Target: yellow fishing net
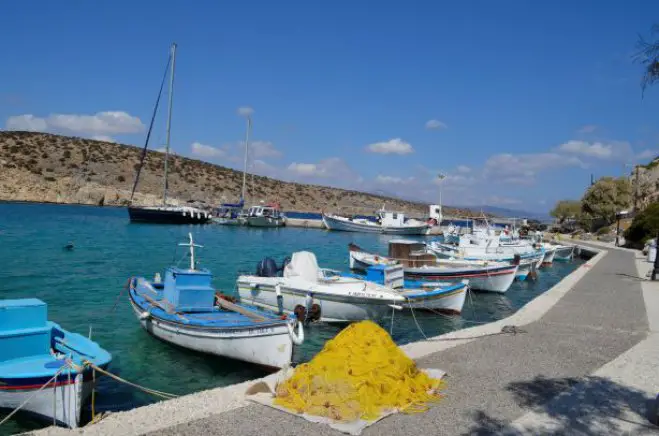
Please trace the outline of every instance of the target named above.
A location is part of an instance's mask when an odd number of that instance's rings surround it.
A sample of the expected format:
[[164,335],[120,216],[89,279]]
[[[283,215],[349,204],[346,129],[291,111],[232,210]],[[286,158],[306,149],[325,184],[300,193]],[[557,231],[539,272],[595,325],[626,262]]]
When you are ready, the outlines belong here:
[[386,331],[372,321],[362,321],[346,328],[333,339],[327,342],[322,351],[309,362],[298,366],[290,378],[277,386],[274,403],[296,412],[326,417],[340,421],[353,421],[357,419],[372,420],[377,418],[384,412],[395,409],[410,413],[427,411],[427,402],[439,399],[440,380],[433,379],[417,368],[413,360],[400,350]]

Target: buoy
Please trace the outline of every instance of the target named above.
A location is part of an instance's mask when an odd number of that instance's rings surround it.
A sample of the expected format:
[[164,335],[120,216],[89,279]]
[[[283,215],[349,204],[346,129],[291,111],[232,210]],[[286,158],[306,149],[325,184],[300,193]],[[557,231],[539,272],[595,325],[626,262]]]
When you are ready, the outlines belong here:
[[64,249],[70,251],[74,249],[74,245],[73,242],[70,242],[64,246]]

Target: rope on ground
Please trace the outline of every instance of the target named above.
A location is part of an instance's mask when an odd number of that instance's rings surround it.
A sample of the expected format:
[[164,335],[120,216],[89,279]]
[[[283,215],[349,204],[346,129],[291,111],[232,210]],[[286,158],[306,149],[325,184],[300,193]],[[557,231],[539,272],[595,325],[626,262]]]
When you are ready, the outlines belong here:
[[167,399],[172,399],[178,397],[178,395],[173,394],[149,388],[142,386],[124,379],[103,369],[88,361],[85,361],[85,364],[88,365],[95,370],[115,380],[133,387],[147,393]]
[[440,337],[427,339],[429,341],[456,341],[477,339],[486,337],[502,335],[512,335],[514,336],[518,334],[527,333],[527,331],[516,326],[512,325],[507,325],[502,328],[500,332],[488,333],[477,335],[465,337],[443,338]]
[[19,411],[26,405],[40,392],[57,378],[64,370],[70,367],[66,365],[60,368],[51,379],[41,386],[38,390],[34,392],[20,405],[12,411],[0,422],[0,426],[6,423],[14,415]]

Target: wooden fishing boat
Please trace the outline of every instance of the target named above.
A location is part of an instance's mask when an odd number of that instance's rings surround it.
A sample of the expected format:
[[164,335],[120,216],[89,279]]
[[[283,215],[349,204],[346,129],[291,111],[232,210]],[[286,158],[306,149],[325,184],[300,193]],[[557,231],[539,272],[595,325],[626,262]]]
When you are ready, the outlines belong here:
[[[274,313],[251,306],[233,303],[216,297],[216,292],[211,283],[211,273],[206,269],[197,269],[194,248],[202,246],[194,244],[191,233],[189,243],[180,245],[190,247],[190,268],[171,267],[166,270],[164,284],[157,275],[152,282],[138,276],[130,279],[130,303],[143,328],[157,338],[179,346],[197,351],[244,361],[272,368],[281,368],[291,363],[294,345],[300,345],[304,339],[302,324],[297,322],[295,316]],[[297,323],[297,335],[293,330]]]
[[105,370],[112,358],[110,354],[90,339],[64,329],[57,324],[47,320],[47,304],[38,299],[0,300],[0,409],[13,410],[20,407],[19,413],[28,412],[42,419],[72,428],[79,427],[82,407],[92,391],[94,381],[90,363]]

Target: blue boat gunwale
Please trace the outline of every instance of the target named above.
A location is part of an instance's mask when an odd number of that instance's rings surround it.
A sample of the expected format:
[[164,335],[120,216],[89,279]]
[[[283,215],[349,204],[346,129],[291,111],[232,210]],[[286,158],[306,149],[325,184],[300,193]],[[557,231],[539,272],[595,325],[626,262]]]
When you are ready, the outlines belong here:
[[[290,323],[294,316],[293,314],[289,314],[283,319],[278,315],[247,305],[240,303],[238,305],[263,317],[265,321],[244,321],[240,324],[234,324],[214,325],[205,320],[201,320],[195,319],[195,315],[215,315],[219,318],[215,321],[222,323],[222,319],[232,315],[236,318],[241,318],[245,320],[250,320],[247,316],[234,312],[217,309],[212,311],[188,313],[187,312],[177,313],[169,313],[159,307],[154,305],[140,295],[138,291],[134,286],[129,291],[129,295],[132,305],[143,311],[147,311],[151,316],[160,322],[186,328],[191,330],[211,332],[226,331],[234,331],[285,326]],[[180,321],[179,317],[185,317],[190,322]]]

